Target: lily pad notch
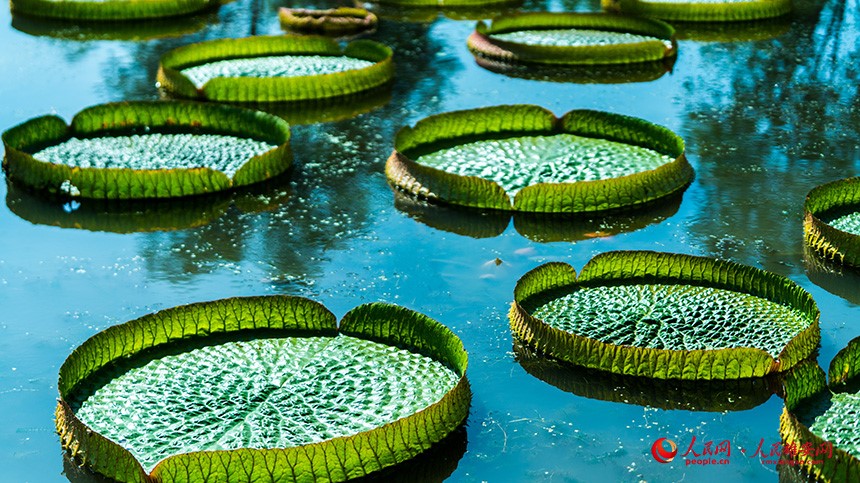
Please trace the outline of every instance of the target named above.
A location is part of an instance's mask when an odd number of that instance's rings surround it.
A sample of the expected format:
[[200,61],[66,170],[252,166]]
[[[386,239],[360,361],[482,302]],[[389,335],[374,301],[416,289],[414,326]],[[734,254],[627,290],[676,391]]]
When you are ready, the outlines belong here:
[[786,460],[784,464],[801,467],[815,481],[828,482],[857,481],[860,477],[860,430],[856,415],[860,407],[860,338],[855,338],[836,354],[830,364],[827,377],[817,364],[810,362],[804,365],[802,373],[788,379],[785,385],[786,401],[780,420],[780,433],[783,443],[781,459]]
[[731,262],[687,255],[642,251],[618,251],[596,255],[577,275],[573,267],[565,263],[547,263],[525,274],[517,283],[509,316],[512,333],[523,343],[551,357],[576,365],[619,374],[660,379],[713,380],[759,377],[788,370],[813,352],[819,343],[819,311],[811,296],[795,283],[779,275]]
[[[415,457],[459,427],[468,415],[471,393],[466,376],[467,356],[461,341],[445,326],[417,312],[393,305],[378,303],[361,305],[345,315],[338,328],[335,316],[322,305],[302,297],[270,296],[226,299],[166,309],[97,333],[74,351],[60,368],[56,422],[62,445],[76,460],[97,472],[123,482],[194,481],[341,481],[364,476]],[[79,412],[99,425],[92,408],[113,396],[133,414],[137,403],[151,412],[168,411],[167,419],[205,422],[198,434],[182,444],[210,446],[205,448],[165,446],[157,451],[177,452],[144,467],[134,454],[145,456],[153,441],[172,443],[169,424],[144,438],[123,437],[142,423],[132,416],[112,424],[110,413],[103,431],[115,433],[116,442],[79,419]],[[170,381],[144,395],[154,384],[149,378],[164,373],[164,366],[179,370],[168,379],[193,379],[202,372],[202,380],[189,382],[201,393],[171,411],[167,395],[188,398],[186,391],[174,391]],[[117,366],[123,374],[107,376],[111,384],[137,384],[142,393],[131,393],[105,385],[93,390],[92,379],[101,380]],[[233,405],[249,427],[231,437],[223,431]],[[263,384],[263,399],[236,400],[236,387],[242,387],[243,377],[249,381],[248,392]],[[308,440],[299,445],[271,446],[268,440]],[[356,430],[362,418],[383,424]],[[408,413],[387,422],[383,418],[402,410]],[[176,360],[197,362],[194,367],[176,366]],[[205,406],[196,401],[220,396]],[[426,404],[427,393],[437,400]],[[141,366],[137,358],[152,359]],[[237,342],[222,342],[232,336]],[[327,386],[334,394],[324,395]],[[213,370],[224,374],[206,375]]]
[[[286,171],[292,164],[289,125],[278,117],[258,111],[220,105],[185,102],[125,102],[99,105],[85,109],[74,116],[70,125],[58,116],[50,115],[34,118],[4,132],[2,138],[6,152],[3,167],[9,180],[38,191],[67,196],[103,199],[143,199],[181,197],[222,191],[263,181]],[[209,166],[216,151],[221,164]]]
[[[561,213],[584,213],[639,206],[684,190],[694,177],[693,169],[685,158],[683,140],[668,129],[637,118],[592,110],[574,110],[559,118],[545,108],[529,105],[507,105],[444,113],[423,119],[414,126],[401,129],[396,136],[394,151],[387,161],[385,170],[389,182],[397,189],[429,201],[475,208],[528,212]],[[522,179],[539,176],[537,183],[527,183],[513,195],[499,183],[520,183]],[[453,160],[445,170],[429,165],[425,159],[439,158]],[[463,149],[473,154],[466,163],[462,160]],[[553,149],[556,154],[542,155],[543,148]],[[568,181],[557,181],[556,173],[563,173]],[[549,176],[539,174],[546,170],[553,171]],[[591,173],[579,180],[580,172]],[[644,157],[649,160],[647,165],[639,161]],[[573,148],[581,149],[583,158]]]
[[217,0],[148,0],[144,1],[130,0],[105,0],[101,1],[87,0],[10,0],[10,6],[13,13],[38,17],[69,20],[79,20],[109,22],[114,21],[132,21],[181,16],[187,15],[218,7],[222,3]]
[[187,45],[169,51],[162,56],[157,77],[159,85],[175,96],[223,102],[260,103],[315,100],[345,96],[385,85],[393,79],[394,71],[391,48],[370,40],[355,40],[342,48],[335,39],[319,36],[262,36],[237,39],[221,39]]
[[823,258],[844,265],[860,268],[860,176],[833,181],[819,186],[810,191],[806,198],[804,209],[804,234],[807,245]]
[[530,12],[498,16],[489,25],[482,21],[478,23],[475,30],[468,38],[467,45],[480,64],[518,64],[583,65],[631,64],[662,61],[675,56],[677,52],[674,28],[660,20],[598,13],[575,13]]
[[747,21],[778,17],[788,14],[791,10],[791,0],[613,0],[601,0],[601,4],[604,10],[630,15],[656,18],[673,21],[704,22],[726,22]]
[[341,7],[326,10],[300,9],[281,7],[279,11],[279,17],[282,28],[289,30],[306,33],[320,33],[326,35],[350,35],[372,30],[376,27],[378,20],[375,14],[363,8]]

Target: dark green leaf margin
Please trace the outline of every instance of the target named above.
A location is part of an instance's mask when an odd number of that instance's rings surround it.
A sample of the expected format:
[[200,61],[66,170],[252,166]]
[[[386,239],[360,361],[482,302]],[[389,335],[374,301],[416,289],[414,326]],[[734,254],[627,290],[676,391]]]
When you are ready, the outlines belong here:
[[56,413],[56,424],[63,447],[74,457],[97,472],[124,482],[290,482],[341,481],[365,475],[410,459],[442,439],[461,424],[468,415],[471,393],[466,377],[467,355],[459,338],[443,325],[424,315],[395,305],[376,303],[362,305],[347,313],[341,322],[339,333],[396,346],[424,354],[448,365],[460,376],[459,383],[438,402],[414,414],[369,431],[293,448],[245,449],[226,451],[204,451],[174,455],[160,462],[149,476],[127,450],[90,429],[76,417],[66,399],[87,377],[114,362],[166,344],[195,340],[212,335],[258,330],[283,330],[286,335],[300,333],[316,336],[335,336],[338,331],[335,316],[319,303],[301,297],[267,296],[226,299],[171,308],[110,328],[93,336],[72,352],[61,368],[58,385],[60,397]]
[[745,21],[783,16],[791,11],[791,0],[759,0],[712,2],[705,1],[699,2],[694,1],[684,2],[671,1],[665,2],[658,1],[622,0],[601,0],[601,4],[604,10],[623,13],[629,15],[636,15],[671,20],[705,22],[720,22]]
[[[521,277],[514,290],[514,301],[509,313],[511,329],[516,337],[532,347],[555,358],[586,367],[620,374],[665,379],[704,380],[761,377],[771,373],[788,370],[814,351],[820,339],[818,308],[809,294],[787,278],[755,268],[731,262],[687,255],[642,251],[617,251],[600,254],[587,263],[578,277],[574,268],[565,263],[552,262],[538,267]],[[556,291],[611,284],[638,284],[642,283],[672,283],[702,286],[742,292],[797,309],[809,317],[813,323],[788,343],[776,359],[762,349],[746,348],[684,351],[643,348],[610,344],[557,329],[532,316],[527,308],[536,297],[546,296]]]
[[[489,26],[483,21],[478,23],[475,30],[467,40],[468,49],[476,56],[512,64],[524,63],[590,65],[624,64],[655,61],[676,55],[675,31],[671,26],[659,20],[609,14],[584,13],[528,12],[505,15],[494,18]],[[534,45],[497,39],[493,35],[524,30],[563,29],[567,28],[590,29],[646,35],[660,39],[611,45],[563,46],[552,46]]]
[[[830,381],[828,386],[823,371],[816,364],[811,363],[801,376],[786,381],[786,403],[780,418],[780,434],[785,446],[801,448],[806,444],[816,450],[810,455],[798,454],[793,456],[792,464],[800,467],[816,481],[835,482],[860,481],[860,460],[834,444],[813,433],[794,413],[797,408],[816,398],[831,392],[838,392],[846,390],[846,384],[850,383],[856,387],[860,373],[860,336],[850,341],[846,347],[839,351],[830,364],[828,374]],[[818,448],[832,447],[832,454],[818,454]],[[783,458],[791,457],[783,453]]]
[[[162,56],[157,77],[160,85],[175,95],[187,98],[199,98],[224,102],[241,102],[245,103],[299,101],[343,96],[371,89],[387,83],[393,79],[394,71],[391,49],[379,43],[368,40],[355,40],[342,49],[334,39],[318,36],[261,36],[247,38],[214,40],[187,45],[169,51]],[[330,74],[306,76],[257,78],[249,77],[221,77],[210,79],[200,90],[180,71],[184,68],[225,59],[273,55],[315,55],[346,56],[373,62],[372,66]]]
[[[385,170],[389,182],[402,191],[431,201],[477,208],[550,213],[581,213],[607,210],[644,204],[682,191],[693,179],[694,173],[685,156],[683,140],[668,129],[637,118],[592,110],[574,110],[558,118],[542,107],[530,105],[507,105],[444,113],[423,119],[414,126],[401,129],[395,138],[395,150],[387,161]],[[631,175],[603,180],[572,183],[545,183],[529,186],[517,193],[513,202],[501,186],[494,182],[474,176],[460,176],[419,164],[411,159],[419,154],[477,139],[499,139],[520,135],[550,135],[566,133],[587,137],[605,139],[649,148],[676,159],[655,169]]]
[[860,210],[860,177],[854,177],[839,180],[818,186],[810,191],[805,200],[804,234],[807,245],[824,258],[841,264],[860,267],[860,236],[837,229],[824,222],[820,217],[829,211],[844,208],[856,207]]
[[82,0],[10,0],[10,7],[13,13],[58,19],[106,21],[124,21],[159,18],[186,15],[218,6],[221,2],[217,0],[148,0],[144,1],[130,0],[106,0],[102,1]]
[[[51,115],[34,118],[4,132],[2,138],[7,153],[2,165],[10,181],[53,194],[60,193],[60,186],[67,180],[78,189],[82,198],[115,199],[144,199],[188,196],[221,191],[262,181],[284,172],[291,166],[292,158],[289,146],[290,126],[278,117],[258,111],[218,105],[186,102],[125,102],[98,105],[83,110],[74,117],[70,126],[57,116]],[[274,144],[278,147],[249,159],[231,179],[222,172],[207,168],[140,170],[125,168],[79,168],[37,160],[31,154],[42,148],[63,142],[72,137],[82,138],[144,132],[195,132],[199,131],[253,138]]]

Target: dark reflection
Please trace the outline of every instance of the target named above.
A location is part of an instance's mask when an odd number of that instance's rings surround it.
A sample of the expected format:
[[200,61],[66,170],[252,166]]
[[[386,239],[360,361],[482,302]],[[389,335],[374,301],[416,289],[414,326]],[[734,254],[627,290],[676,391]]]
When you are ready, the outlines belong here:
[[512,217],[515,229],[523,236],[531,240],[541,242],[575,241],[610,236],[633,231],[661,222],[677,213],[683,197],[681,193],[635,208],[622,209],[590,214],[513,213],[495,210],[483,210],[429,203],[393,189],[395,207],[417,221],[440,230],[474,238],[486,238],[498,236],[506,230]]
[[767,41],[682,45],[680,50],[697,53],[699,69],[684,85],[687,119],[681,132],[694,159],[700,160],[695,166],[704,198],[701,205],[706,208],[690,227],[692,235],[700,240],[706,254],[749,263],[752,259],[766,269],[786,273],[785,264],[800,272],[803,252],[800,225],[804,198],[812,187],[860,170],[860,119],[857,60],[860,44],[850,40],[860,19],[856,1],[818,0],[797,5],[789,33]]
[[32,192],[7,180],[6,204],[11,211],[23,219],[35,224],[102,232],[127,233],[179,230],[203,226],[221,217],[234,205],[243,212],[258,212],[272,209],[289,198],[289,192],[283,190],[273,197],[265,196],[278,186],[285,187],[291,174],[287,172],[271,180],[232,192],[180,198],[147,200],[120,200],[72,199]]
[[676,29],[676,39],[681,40],[691,40],[703,42],[738,42],[767,40],[786,34],[790,29],[792,21],[789,15],[775,18],[740,22],[684,22],[674,21],[670,24]]
[[[431,483],[440,482],[448,478],[456,469],[467,449],[467,432],[464,423],[447,436],[416,457],[399,464],[371,474],[367,476],[350,480],[355,483]],[[67,452],[63,452],[63,473],[71,483],[114,483],[118,481],[94,472],[85,466],[81,466],[71,458]]]
[[437,19],[440,15],[455,20],[478,20],[489,19],[504,14],[513,13],[523,4],[523,0],[511,0],[480,7],[456,6],[420,6],[398,5],[391,3],[384,3],[364,2],[360,0],[356,0],[355,5],[372,11],[382,20],[392,20],[400,22],[417,23],[430,23]]
[[860,269],[844,266],[823,258],[810,247],[805,244],[804,255],[804,264],[807,276],[811,282],[833,294],[838,296],[856,305],[860,305]]
[[209,24],[217,21],[217,13],[212,11],[204,13],[188,16],[125,22],[100,22],[70,21],[13,14],[11,25],[17,30],[33,36],[45,36],[59,39],[81,41],[109,40],[124,41],[138,41],[181,36],[199,31]]
[[804,469],[797,465],[779,464],[776,468],[778,475],[778,481],[781,483],[814,483],[820,481],[805,471]]
[[512,77],[534,80],[568,83],[591,84],[616,84],[653,81],[672,71],[676,56],[671,57],[657,61],[626,64],[553,66],[536,64],[510,64],[477,56],[475,60],[478,65],[490,71]]
[[513,347],[517,362],[531,375],[560,389],[586,398],[673,410],[703,411],[714,412],[747,410],[763,404],[780,388],[776,378],[751,378],[721,381],[698,381],[666,380],[620,375],[574,366],[541,355],[516,340]]

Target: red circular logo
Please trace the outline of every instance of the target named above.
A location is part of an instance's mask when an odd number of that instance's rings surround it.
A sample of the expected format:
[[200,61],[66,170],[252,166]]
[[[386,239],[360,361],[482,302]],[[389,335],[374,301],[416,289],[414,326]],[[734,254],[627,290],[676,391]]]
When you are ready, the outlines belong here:
[[673,440],[665,438],[658,438],[653,444],[651,450],[652,455],[657,462],[665,464],[671,462],[676,455],[678,450],[676,444]]

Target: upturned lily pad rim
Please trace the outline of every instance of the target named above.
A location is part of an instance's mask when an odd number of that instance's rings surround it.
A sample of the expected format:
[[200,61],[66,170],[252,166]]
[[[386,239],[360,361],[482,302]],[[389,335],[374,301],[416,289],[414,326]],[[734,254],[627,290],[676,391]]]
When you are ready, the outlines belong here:
[[[693,181],[694,173],[684,154],[684,141],[669,129],[635,117],[593,110],[573,110],[557,118],[551,111],[536,105],[500,105],[432,115],[397,131],[393,152],[386,162],[385,170],[388,180],[394,187],[422,199],[440,203],[495,210],[547,213],[573,213],[598,212],[644,204],[682,191]],[[500,139],[524,135],[553,135],[562,133],[607,140],[645,147],[671,157],[673,161],[653,169],[615,178],[571,183],[540,183],[528,186],[518,192],[513,200],[498,183],[480,177],[455,175],[414,161],[418,154],[477,140]]]
[[[657,61],[676,56],[677,50],[674,27],[660,20],[649,18],[600,13],[558,12],[518,12],[494,17],[489,24],[483,21],[478,22],[474,31],[467,40],[468,49],[476,56],[512,64],[586,65],[627,64]],[[609,45],[547,46],[500,39],[494,35],[525,30],[541,30],[558,28],[591,29],[651,36],[658,39]]]
[[[58,383],[59,398],[56,413],[56,426],[64,449],[98,473],[125,482],[171,481],[178,472],[200,470],[218,460],[228,473],[246,465],[285,465],[281,481],[304,481],[302,471],[314,471],[313,464],[322,464],[331,481],[342,481],[400,463],[424,451],[460,426],[467,416],[471,394],[466,374],[468,359],[461,340],[442,324],[420,313],[395,305],[383,303],[363,304],[348,312],[338,325],[336,317],[320,303],[302,297],[279,295],[225,298],[169,308],[109,328],[92,336],[73,351],[60,368]],[[458,383],[437,402],[420,411],[368,431],[311,444],[287,448],[219,450],[176,454],[162,459],[148,475],[128,450],[92,430],[78,419],[66,399],[88,378],[118,362],[157,349],[192,343],[201,344],[211,337],[256,333],[266,335],[334,337],[340,334],[394,346],[430,357],[444,364],[460,376]],[[346,468],[345,460],[359,460],[358,467]],[[264,480],[272,476],[268,470],[261,470]],[[289,479],[291,467],[293,480]]]
[[699,22],[728,22],[749,21],[779,17],[788,14],[792,9],[791,0],[751,0],[731,2],[663,2],[659,0],[601,0],[601,5],[604,10],[629,15],[634,15],[657,18],[672,21]]
[[[292,164],[289,124],[276,116],[257,111],[229,106],[183,101],[129,101],[95,105],[84,109],[75,115],[69,125],[57,115],[46,115],[31,119],[4,132],[2,138],[6,154],[2,164],[8,179],[33,189],[72,197],[106,199],[146,199],[179,197],[218,192],[259,182],[285,172]],[[73,137],[84,138],[136,133],[166,133],[208,133],[230,135],[266,141],[277,146],[264,153],[250,157],[232,177],[208,167],[177,168],[156,170],[123,168],[82,168],[38,160],[32,155],[40,149],[61,143]],[[67,182],[80,193],[61,192],[61,186]]]
[[[164,53],[160,60],[157,78],[159,85],[175,96],[233,103],[253,103],[303,101],[328,98],[339,98],[372,89],[391,82],[394,77],[393,52],[389,47],[375,41],[363,39],[352,41],[342,48],[334,38],[316,35],[277,35],[229,39],[216,39],[181,46]],[[344,56],[374,62],[366,67],[325,74],[285,77],[214,77],[199,88],[180,70],[190,67],[216,61],[240,58],[248,58],[273,55],[317,55]]]
[[372,12],[364,8],[350,7],[339,7],[328,9],[312,9],[280,7],[278,11],[280,23],[283,28],[296,31],[321,32],[337,35],[359,33],[375,28],[378,22],[377,16]]
[[77,20],[101,22],[115,22],[119,21],[130,22],[142,20],[185,16],[217,8],[222,4],[217,0],[148,0],[144,2],[132,0],[107,0],[100,2],[84,0],[65,0],[60,2],[49,0],[10,0],[10,7],[13,13],[36,17],[69,20]]
[[[706,257],[650,251],[613,251],[598,254],[587,263],[578,275],[571,265],[561,262],[546,263],[526,273],[517,282],[509,315],[511,330],[518,339],[549,356],[578,365],[620,374],[666,379],[734,379],[764,376],[771,373],[786,371],[810,355],[818,345],[820,312],[810,294],[787,278],[756,268]],[[729,290],[759,297],[799,310],[811,320],[810,325],[791,340],[776,358],[761,349],[749,347],[691,351],[644,348],[606,343],[558,329],[531,315],[532,304],[540,298],[566,293],[579,288],[609,285],[632,285],[644,283],[682,284]]]
[[804,234],[807,245],[822,257],[833,262],[850,266],[860,268],[860,235],[847,232],[834,227],[821,218],[831,212],[842,209],[855,208],[860,212],[860,177],[851,177],[837,180],[817,186],[808,193],[804,205]]
[[786,403],[781,414],[779,431],[785,445],[794,445],[799,448],[810,442],[815,449],[828,444],[832,444],[832,458],[825,455],[807,457],[799,453],[795,458],[795,463],[817,481],[856,481],[860,476],[860,460],[851,454],[812,432],[795,412],[815,399],[837,393],[856,390],[860,381],[860,336],[852,340],[834,356],[830,363],[827,376],[817,364],[810,363],[801,376],[794,378],[786,382]]

